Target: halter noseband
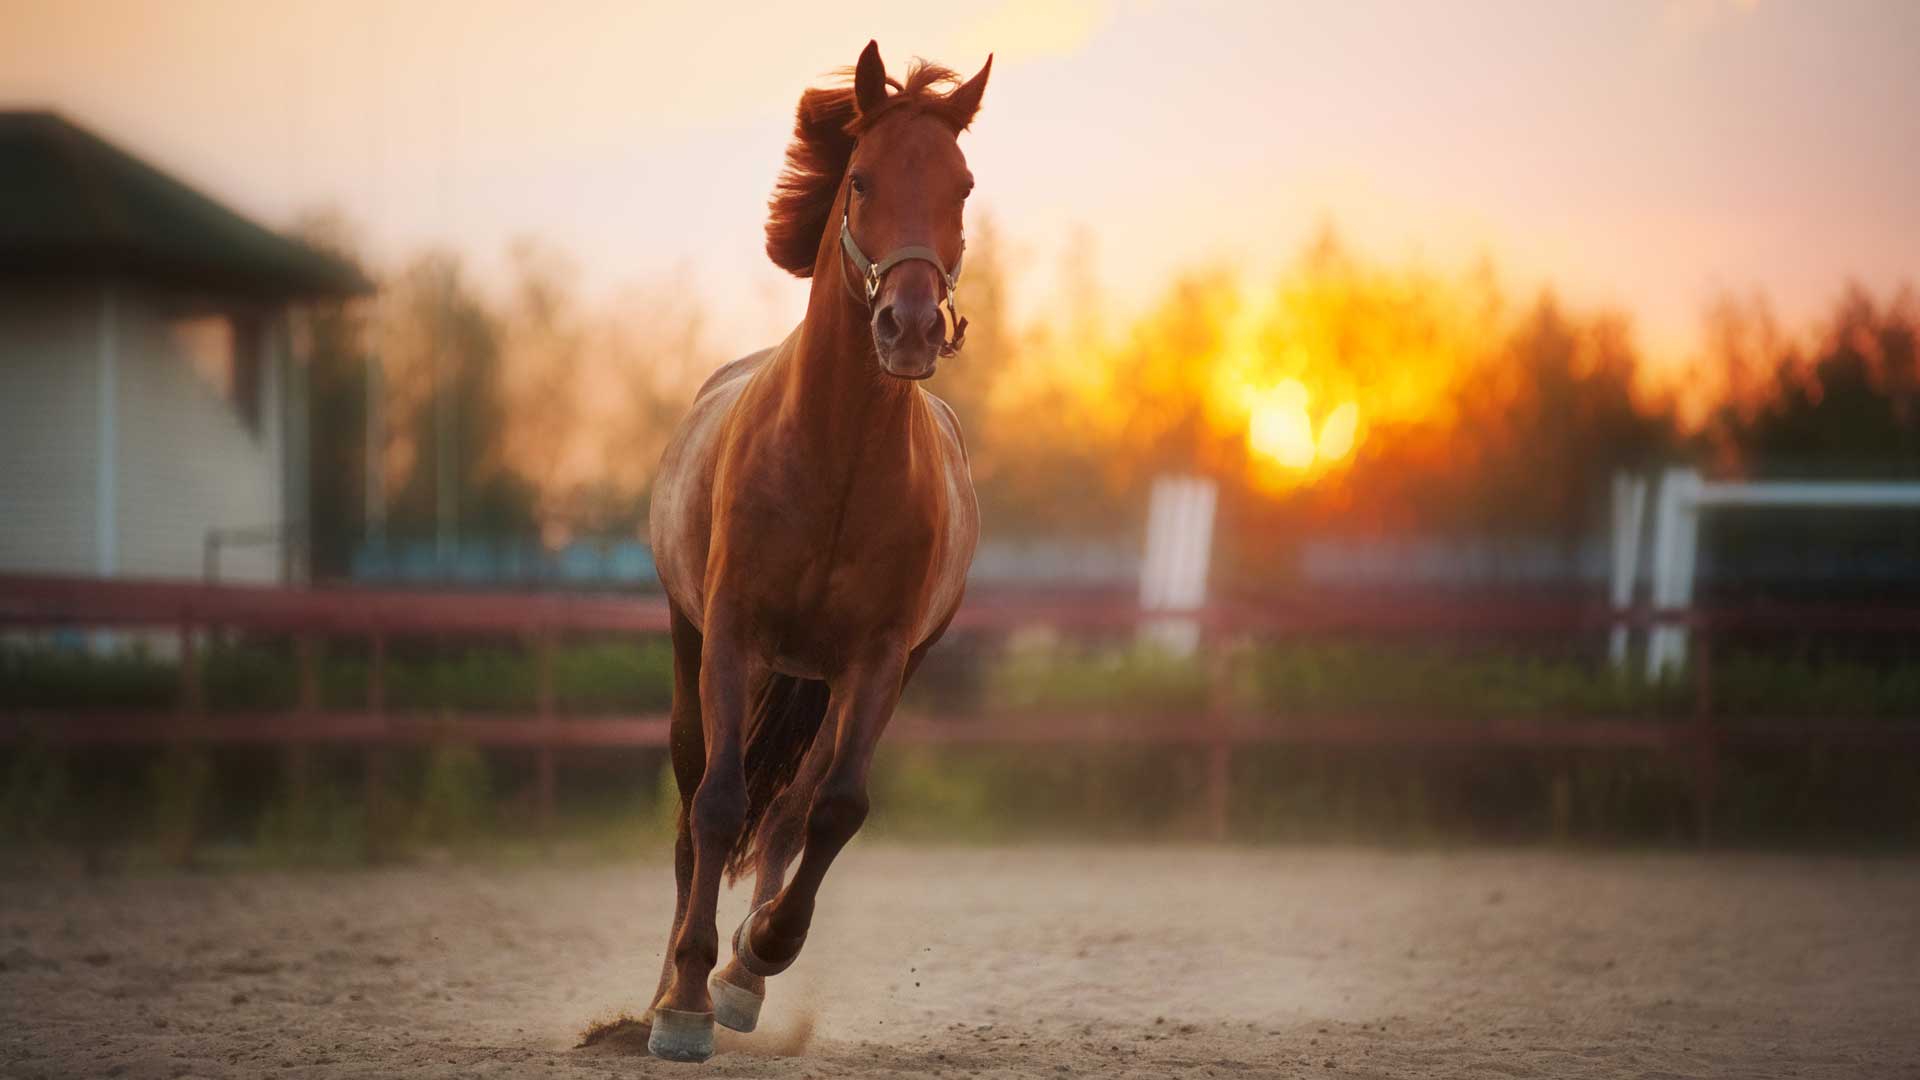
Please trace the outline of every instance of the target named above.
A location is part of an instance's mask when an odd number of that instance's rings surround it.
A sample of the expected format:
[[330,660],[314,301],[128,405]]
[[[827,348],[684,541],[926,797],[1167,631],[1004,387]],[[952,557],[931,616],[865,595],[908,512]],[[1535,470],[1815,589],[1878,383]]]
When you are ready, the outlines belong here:
[[[868,258],[855,241],[850,226],[851,183],[849,188],[843,210],[840,243],[842,250],[858,271],[864,285],[864,301],[869,310],[877,298],[884,276],[893,268],[907,261],[924,261],[935,267],[944,286],[943,304],[953,328],[951,338],[942,340],[938,348],[938,356],[953,357],[963,346],[967,320],[958,313],[954,293],[960,276],[964,254],[957,260],[950,273],[934,249],[924,246],[905,246],[895,250],[876,263]],[[842,276],[851,294],[862,299],[842,266]]]

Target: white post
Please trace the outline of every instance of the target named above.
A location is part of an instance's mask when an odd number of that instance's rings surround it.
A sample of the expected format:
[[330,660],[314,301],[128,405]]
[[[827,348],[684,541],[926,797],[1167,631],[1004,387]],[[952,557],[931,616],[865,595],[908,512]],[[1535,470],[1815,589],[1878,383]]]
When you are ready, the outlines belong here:
[[95,503],[95,573],[101,577],[114,577],[118,570],[117,481],[118,433],[117,428],[118,400],[118,350],[117,299],[114,286],[108,282],[102,290],[97,330],[96,385],[98,422],[96,448],[97,456]]
[[[1147,545],[1140,578],[1140,605],[1145,612],[1196,612],[1204,605],[1217,493],[1215,482],[1201,477],[1162,476],[1155,481],[1150,498]],[[1194,618],[1152,618],[1141,627],[1141,639],[1180,656],[1191,656],[1198,648],[1200,626]]]
[[[1613,477],[1612,494],[1612,531],[1611,602],[1617,616],[1623,616],[1631,608],[1638,575],[1638,562],[1642,539],[1647,489],[1647,480],[1619,470]],[[1612,629],[1609,646],[1609,660],[1615,671],[1624,671],[1627,663],[1631,628],[1623,621],[1618,621]]]
[[[1687,468],[1668,468],[1662,477],[1655,522],[1652,608],[1660,612],[1685,610],[1692,604],[1698,537],[1699,501],[1703,481],[1698,471]],[[1680,625],[1658,624],[1650,631],[1645,670],[1649,681],[1657,680],[1665,672],[1685,665],[1687,629]]]

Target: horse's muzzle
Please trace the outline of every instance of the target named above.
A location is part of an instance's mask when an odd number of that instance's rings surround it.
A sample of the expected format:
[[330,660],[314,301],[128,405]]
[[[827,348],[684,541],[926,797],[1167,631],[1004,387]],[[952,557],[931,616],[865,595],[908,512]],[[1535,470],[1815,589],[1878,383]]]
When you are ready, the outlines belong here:
[[925,298],[897,298],[875,309],[871,324],[875,346],[882,368],[887,374],[906,379],[926,379],[934,373],[944,337],[944,321],[935,300],[930,296]]
[[904,380],[917,381],[928,379],[936,373],[938,361],[930,356],[921,366],[915,366],[911,363],[900,363],[896,359],[881,355],[880,364],[883,372],[890,376]]

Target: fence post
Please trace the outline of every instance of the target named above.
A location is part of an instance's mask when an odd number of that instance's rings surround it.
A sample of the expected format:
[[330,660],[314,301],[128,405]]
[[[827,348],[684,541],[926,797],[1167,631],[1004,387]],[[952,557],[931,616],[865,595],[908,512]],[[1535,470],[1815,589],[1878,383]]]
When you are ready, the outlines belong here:
[[1209,839],[1223,843],[1229,836],[1229,818],[1231,747],[1223,731],[1216,729],[1208,747],[1207,770],[1207,824]]
[[1694,808],[1696,841],[1702,846],[1711,844],[1713,836],[1713,809],[1717,792],[1718,752],[1718,728],[1715,721],[1712,684],[1714,663],[1711,625],[1703,615],[1695,624],[1693,632],[1695,654],[1693,664],[1695,695],[1692,733]]
[[1573,833],[1574,805],[1574,783],[1572,750],[1547,750],[1546,757],[1552,763],[1549,795],[1552,838],[1556,844],[1565,845],[1571,841]]
[[1630,611],[1639,574],[1639,560],[1648,482],[1621,469],[1614,474],[1612,486],[1612,536],[1610,594],[1614,617],[1609,638],[1609,662],[1615,671],[1624,673],[1627,666],[1631,629],[1626,617]]
[[[1701,478],[1699,471],[1688,468],[1668,468],[1662,476],[1656,507],[1653,547],[1652,606],[1657,610],[1692,610],[1699,533]],[[1684,664],[1689,635],[1687,626],[1656,622],[1649,630],[1646,658],[1647,680],[1655,683],[1668,668],[1677,673]]]
[[204,682],[201,659],[198,649],[194,624],[190,621],[182,621],[179,627],[180,677],[181,682],[179,704],[181,714],[188,723],[196,721],[203,715],[205,707]]
[[[189,754],[186,748],[192,744],[193,728],[203,720],[205,711],[204,673],[193,621],[186,619],[179,625],[180,679],[179,714],[174,735],[166,745],[166,751],[175,761],[175,767],[192,771],[200,759]],[[179,831],[164,828],[162,838],[163,856],[171,865],[184,867],[194,865],[201,816],[192,798],[185,812],[185,819],[174,823]]]
[[1229,649],[1219,640],[1211,640],[1203,654],[1207,675],[1205,766],[1205,826],[1208,839],[1224,843],[1230,832],[1231,759],[1232,749],[1229,727],[1232,701],[1232,669]]
[[297,845],[311,840],[300,831],[310,825],[314,811],[312,735],[320,713],[319,669],[320,639],[311,631],[302,631],[295,636],[297,695],[296,710],[299,718],[300,736],[287,744],[283,760],[288,786],[290,840]]
[[554,636],[551,630],[541,629],[535,639],[536,661],[536,706],[541,734],[536,760],[536,803],[537,823],[543,843],[551,843],[555,814],[555,756],[554,741],[557,734],[554,687]]
[[391,852],[390,820],[391,808],[388,800],[387,779],[390,751],[387,745],[389,734],[386,722],[386,636],[376,629],[369,637],[369,656],[366,701],[368,712],[376,724],[365,752],[365,855],[369,862],[383,861]]
[[309,720],[319,712],[320,701],[318,664],[320,647],[319,639],[312,632],[303,632],[296,636],[297,694],[297,708],[304,718]]

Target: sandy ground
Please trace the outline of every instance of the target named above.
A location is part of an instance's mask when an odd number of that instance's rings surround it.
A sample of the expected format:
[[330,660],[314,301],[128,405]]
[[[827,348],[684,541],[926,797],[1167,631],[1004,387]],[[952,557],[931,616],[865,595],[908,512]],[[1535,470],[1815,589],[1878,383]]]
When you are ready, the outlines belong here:
[[[574,1048],[589,1021],[646,1005],[672,900],[665,865],[558,866],[10,880],[0,884],[0,1076],[618,1076],[819,1077],[1302,1076],[1379,1077],[1920,1076],[1920,861],[1779,857],[1136,848],[915,851],[856,843],[830,879],[813,937],[797,968],[775,981],[761,1033],[727,1039],[706,1066],[672,1065],[617,1047]],[[740,916],[736,894],[722,907],[724,933]]]

